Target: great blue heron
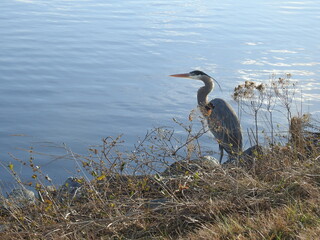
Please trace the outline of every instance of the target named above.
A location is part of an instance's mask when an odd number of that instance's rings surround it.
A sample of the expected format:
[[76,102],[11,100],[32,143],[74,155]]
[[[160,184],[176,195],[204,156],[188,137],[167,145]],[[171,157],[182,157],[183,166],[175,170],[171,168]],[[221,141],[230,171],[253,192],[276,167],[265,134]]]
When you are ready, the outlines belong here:
[[201,111],[207,120],[209,129],[213,134],[217,140],[219,145],[220,153],[220,164],[223,157],[223,152],[224,150],[229,154],[229,158],[233,158],[239,155],[242,151],[242,136],[240,124],[239,120],[235,112],[232,108],[227,102],[222,99],[218,98],[208,101],[208,94],[213,90],[215,81],[219,86],[219,83],[213,78],[201,71],[197,70],[189,73],[169,75],[172,77],[191,78],[189,79],[201,80],[206,85],[198,89],[197,95],[198,105],[202,111]]

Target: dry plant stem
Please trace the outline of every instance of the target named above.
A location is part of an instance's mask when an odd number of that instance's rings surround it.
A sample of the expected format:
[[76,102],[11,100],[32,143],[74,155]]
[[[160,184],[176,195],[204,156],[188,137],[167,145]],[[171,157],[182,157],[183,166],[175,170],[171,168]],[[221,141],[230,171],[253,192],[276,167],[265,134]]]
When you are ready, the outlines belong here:
[[[91,150],[92,155],[86,156],[79,155],[66,148],[68,154],[65,159],[72,159],[77,162],[77,167],[82,169],[81,175],[86,179],[70,198],[60,199],[57,192],[43,191],[43,200],[27,208],[23,208],[13,205],[8,212],[2,209],[0,216],[3,225],[11,226],[0,233],[0,239],[41,239],[43,235],[45,239],[186,239],[194,240],[201,239],[316,239],[320,234],[320,187],[320,157],[319,134],[306,132],[303,124],[291,124],[291,134],[290,141],[267,148],[261,153],[254,155],[253,164],[249,164],[242,158],[235,164],[214,165],[209,167],[199,165],[200,159],[188,159],[195,156],[202,156],[203,150],[198,140],[206,132],[204,124],[197,132],[190,125],[176,121],[179,127],[185,131],[184,137],[177,135],[173,128],[160,127],[148,131],[144,138],[136,144],[133,151],[125,152],[119,151],[122,139],[109,137],[104,140],[101,146]],[[270,119],[270,124],[274,124],[272,103],[266,101],[260,106],[256,103],[242,107],[250,107],[254,123],[258,125],[261,109],[266,109]],[[177,165],[177,172],[168,176],[160,173],[173,162]],[[34,150],[24,166],[37,170],[38,175],[44,174],[34,165]],[[252,141],[257,144],[258,131],[254,128],[247,130]],[[41,190],[46,189],[45,182],[37,178],[34,187]],[[260,86],[247,83],[247,87],[256,90]],[[272,135],[275,129],[271,128],[271,146],[275,141]],[[20,182],[16,173],[7,169]],[[183,169],[182,162],[189,162]],[[192,169],[196,162],[200,167]],[[298,119],[292,122],[300,123]],[[25,162],[17,158],[20,163]]]
[[177,148],[172,154],[172,155],[176,155],[178,151],[182,149],[187,146],[192,142],[199,139],[201,136],[208,132],[208,130],[203,129],[202,131],[198,133],[194,136],[190,135],[192,134],[190,132],[187,138],[188,139],[187,142]]
[[270,78],[269,83],[266,89],[265,96],[266,94],[265,100],[266,98],[266,109],[269,114],[269,118],[271,133],[270,131],[271,137],[271,145],[273,146],[275,142],[274,135],[274,129],[273,116],[273,112],[277,103],[277,98],[274,97],[274,91],[272,87],[270,87],[274,85],[273,83],[274,79],[272,78]]

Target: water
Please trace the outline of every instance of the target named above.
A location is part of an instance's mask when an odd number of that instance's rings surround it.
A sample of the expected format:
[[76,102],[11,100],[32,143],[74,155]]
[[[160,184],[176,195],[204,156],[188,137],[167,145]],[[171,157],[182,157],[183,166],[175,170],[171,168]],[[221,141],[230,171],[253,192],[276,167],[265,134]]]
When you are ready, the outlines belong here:
[[[27,149],[31,147],[44,148],[47,153],[54,153],[62,150],[46,147],[48,142],[59,145],[64,143],[75,152],[86,153],[88,146],[98,144],[102,138],[124,133],[124,147],[130,149],[139,137],[143,137],[147,130],[159,126],[174,126],[173,117],[185,122],[190,112],[196,105],[196,89],[202,85],[192,80],[168,78],[169,74],[188,72],[195,69],[200,69],[215,77],[222,85],[223,91],[216,90],[212,95],[226,99],[236,107],[230,96],[234,87],[245,80],[267,81],[272,73],[280,75],[289,72],[298,83],[303,95],[303,110],[318,115],[320,81],[319,77],[320,53],[319,33],[320,29],[320,1],[236,1],[188,0],[184,1],[134,0],[125,2],[96,0],[61,1],[25,0],[2,0],[0,4],[1,13],[0,20],[0,100],[1,118],[0,137],[1,145],[0,160],[5,167],[10,161],[16,164],[8,153],[27,161],[28,153],[18,149]],[[46,167],[52,178],[63,179],[70,174],[70,163],[65,160],[58,160],[48,163],[45,157],[37,156],[35,161]],[[2,182],[6,184],[12,177],[2,168]],[[246,128],[250,127],[251,120],[244,118],[241,123]],[[29,176],[24,167],[16,169],[19,174]],[[210,145],[213,149],[217,149],[217,145]]]

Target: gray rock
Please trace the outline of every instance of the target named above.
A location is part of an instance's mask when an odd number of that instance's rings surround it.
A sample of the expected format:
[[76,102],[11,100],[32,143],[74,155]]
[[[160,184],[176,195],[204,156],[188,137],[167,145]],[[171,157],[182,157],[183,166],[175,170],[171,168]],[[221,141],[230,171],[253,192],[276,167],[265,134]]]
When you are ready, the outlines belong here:
[[20,188],[18,189],[14,189],[8,194],[8,198],[6,199],[3,197],[2,196],[0,200],[1,202],[1,207],[5,209],[18,208],[23,208],[35,203],[36,199],[34,192],[31,191],[24,188]]
[[[255,159],[256,159],[262,156],[264,153],[266,149],[261,146],[257,145],[253,145],[255,146],[250,147],[244,151],[240,157],[239,162],[239,166],[241,167],[250,168],[248,169],[252,168]],[[236,164],[238,160],[234,159],[233,160],[229,160],[224,163],[225,164]]]
[[163,176],[185,175],[187,173],[193,173],[199,171],[208,171],[218,167],[220,167],[219,161],[213,157],[209,156],[204,156],[199,159],[196,159],[188,161],[179,161],[172,164],[160,175]]
[[73,193],[76,189],[80,188],[83,184],[79,182],[79,179],[75,177],[69,177],[62,186],[62,188],[66,190],[70,193]]
[[9,225],[7,224],[0,224],[0,233],[5,231],[9,229]]
[[215,158],[211,156],[203,156],[200,160],[203,162],[201,163],[211,167],[215,167],[220,166],[220,165],[219,161]]
[[264,153],[264,148],[258,145],[255,145],[251,147],[244,151],[241,157],[240,165],[245,167],[250,168],[252,167],[254,162],[256,158],[261,157]]
[[81,194],[81,192],[80,191],[83,185],[79,179],[75,177],[69,177],[61,187],[60,187],[58,192],[59,192],[58,196],[59,200],[65,200],[66,198],[73,199],[80,196]]
[[263,154],[264,150],[264,148],[258,145],[254,145],[243,152],[243,156],[248,157],[256,157]]

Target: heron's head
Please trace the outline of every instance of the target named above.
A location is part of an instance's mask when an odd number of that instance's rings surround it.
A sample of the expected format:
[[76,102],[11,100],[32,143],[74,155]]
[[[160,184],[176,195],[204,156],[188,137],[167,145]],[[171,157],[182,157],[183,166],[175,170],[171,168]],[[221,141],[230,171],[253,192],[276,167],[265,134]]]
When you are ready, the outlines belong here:
[[202,80],[206,78],[211,78],[210,76],[203,72],[198,70],[193,71],[188,73],[178,74],[169,75],[172,77],[188,78],[198,80]]
[[188,73],[178,74],[169,75],[172,77],[188,78],[191,79],[200,80],[206,83],[210,81],[211,82],[213,81],[217,83],[220,89],[221,89],[220,85],[219,84],[216,80],[205,73],[199,70],[196,70]]

